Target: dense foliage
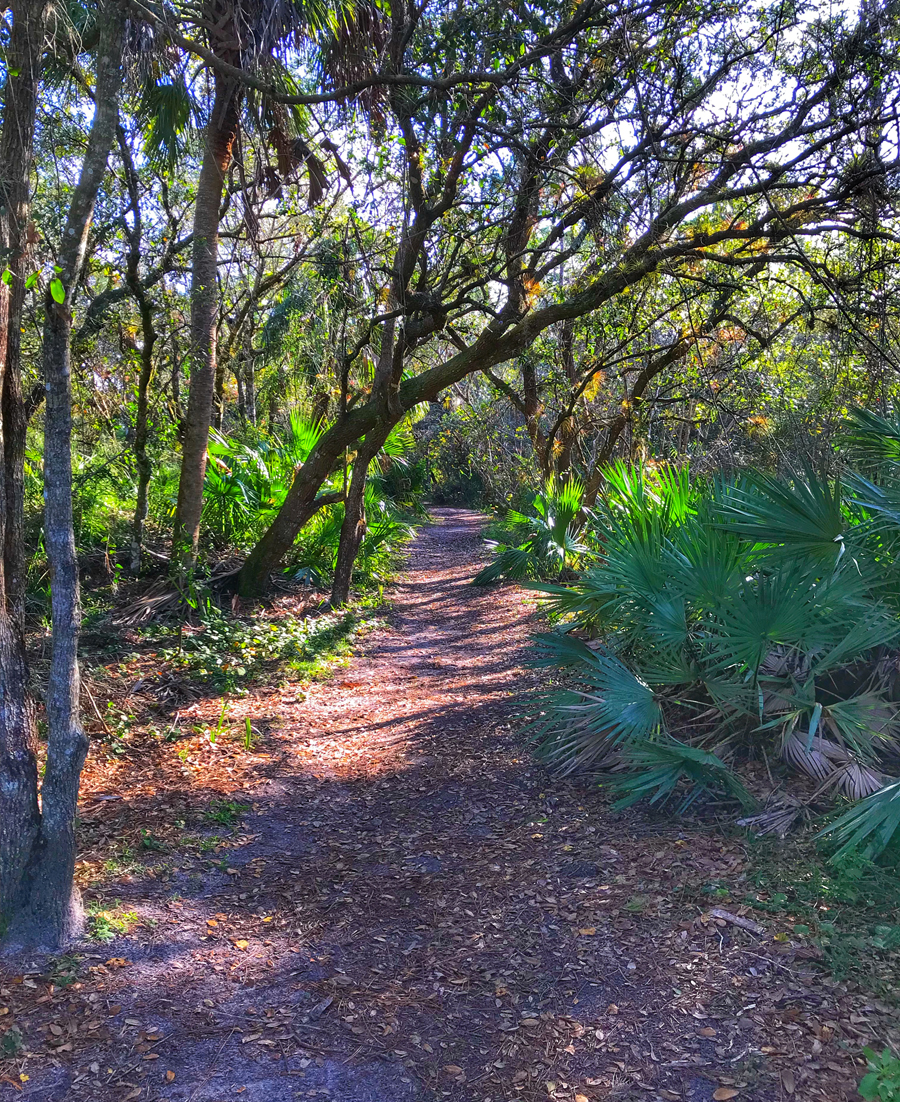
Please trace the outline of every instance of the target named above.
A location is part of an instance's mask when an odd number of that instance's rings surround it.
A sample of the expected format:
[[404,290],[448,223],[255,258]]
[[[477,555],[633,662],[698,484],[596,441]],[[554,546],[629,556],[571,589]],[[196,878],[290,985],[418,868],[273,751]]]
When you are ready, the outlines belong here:
[[[900,634],[900,541],[898,423],[857,410],[847,445],[868,467],[867,475],[847,466],[832,480],[807,467],[788,479],[750,470],[736,478],[688,476],[687,468],[616,465],[607,468],[595,510],[569,523],[555,545],[561,553],[580,534],[579,551],[587,565],[577,582],[545,587],[558,629],[540,640],[545,662],[573,671],[573,686],[546,698],[536,733],[546,757],[561,770],[613,769],[622,807],[642,798],[660,804],[674,798],[682,810],[704,793],[736,798],[749,811],[756,805],[733,766],[748,755],[782,760],[815,781],[812,789],[747,819],[756,829],[784,831],[809,802],[829,792],[861,802],[828,829],[843,853],[859,846],[876,855],[890,843],[900,823],[897,639]],[[513,554],[503,550],[478,580],[521,572],[526,543]]]
[[[891,563],[892,484],[863,465],[852,485],[833,469],[784,483],[787,457],[818,471],[850,406],[884,412],[894,396],[897,354],[898,25],[888,0],[834,13],[779,0],[742,8],[693,0],[547,1],[511,8],[492,4],[194,0],[13,0],[0,28],[0,252],[0,383],[2,390],[0,668],[5,694],[0,728],[0,907],[22,940],[64,941],[82,921],[72,882],[77,785],[87,746],[79,714],[80,571],[102,556],[112,597],[122,574],[150,587],[148,609],[184,616],[224,597],[256,599],[278,572],[330,589],[333,606],[347,604],[355,584],[381,584],[424,496],[512,505],[520,515],[495,568],[565,581],[584,568],[600,531],[618,568],[617,630],[647,637],[621,654],[646,687],[643,732],[663,732],[677,685],[729,685],[721,704],[732,721],[753,724],[754,696],[739,677],[769,678],[748,648],[761,609],[802,606],[762,718],[784,742],[788,711],[819,740],[834,729],[863,790],[878,767],[878,684],[850,695],[852,716],[815,694],[851,660],[867,661],[873,644],[852,631],[830,660],[817,643],[851,609],[868,614],[889,645],[893,600],[871,576],[873,564]],[[47,763],[39,767],[25,639],[48,612],[53,640],[45,694]],[[700,482],[651,480],[668,505],[650,508],[643,478],[620,472],[620,503],[603,487],[610,461],[681,463],[687,455]],[[660,778],[712,769],[717,739],[679,751],[671,732],[644,745]],[[685,543],[720,562],[725,605],[715,609],[693,581]],[[658,565],[680,555],[681,572],[638,599],[626,552]],[[785,538],[795,508],[839,527],[825,560],[823,529]],[[625,678],[614,656],[595,651],[596,678]],[[737,791],[724,760],[716,784]],[[668,680],[655,683],[646,670],[668,665]],[[581,626],[594,632],[594,598]]]

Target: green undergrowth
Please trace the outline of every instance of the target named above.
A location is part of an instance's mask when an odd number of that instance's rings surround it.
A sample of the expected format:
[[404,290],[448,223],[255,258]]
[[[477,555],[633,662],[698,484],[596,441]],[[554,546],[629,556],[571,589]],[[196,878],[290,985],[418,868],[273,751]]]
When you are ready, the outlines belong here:
[[127,934],[140,919],[136,912],[123,910],[118,900],[112,907],[107,907],[102,902],[96,901],[88,905],[88,932],[90,937],[97,941],[105,943],[113,940],[118,936]]
[[323,679],[335,665],[350,657],[355,641],[381,623],[374,612],[380,600],[370,599],[354,607],[303,617],[285,616],[275,619],[261,615],[242,618],[231,617],[217,610],[209,610],[199,631],[188,633],[167,627],[154,627],[150,637],[173,641],[158,652],[158,657],[189,676],[210,683],[221,692],[231,692],[281,673],[289,673],[294,680]]
[[810,945],[822,952],[821,962],[836,981],[852,981],[884,1000],[900,1006],[900,873],[895,854],[887,854],[877,863],[858,855],[850,855],[834,864],[809,841],[792,839],[779,843],[763,838],[749,841],[747,880],[733,892],[728,884],[711,884],[705,889],[711,905],[746,904],[753,908],[759,921],[766,923],[766,916],[778,922],[793,942]]

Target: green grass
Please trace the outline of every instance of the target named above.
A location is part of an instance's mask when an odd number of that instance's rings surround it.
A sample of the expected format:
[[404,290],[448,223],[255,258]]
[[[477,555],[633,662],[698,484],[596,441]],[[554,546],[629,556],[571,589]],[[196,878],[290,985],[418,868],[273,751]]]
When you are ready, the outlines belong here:
[[105,872],[114,877],[120,877],[138,870],[143,867],[141,862],[128,844],[122,844],[105,861],[103,867]]
[[[178,646],[161,648],[159,657],[196,679],[211,683],[222,692],[234,691],[255,682],[263,682],[287,668],[300,680],[311,680],[325,676],[333,665],[349,657],[356,638],[377,626],[379,622],[372,614],[375,601],[370,600],[351,610],[343,610],[302,618],[288,616],[278,619],[261,617],[231,618],[215,610],[207,617],[204,631],[179,638]],[[178,631],[164,627],[155,627],[147,634],[152,638],[171,638]]]

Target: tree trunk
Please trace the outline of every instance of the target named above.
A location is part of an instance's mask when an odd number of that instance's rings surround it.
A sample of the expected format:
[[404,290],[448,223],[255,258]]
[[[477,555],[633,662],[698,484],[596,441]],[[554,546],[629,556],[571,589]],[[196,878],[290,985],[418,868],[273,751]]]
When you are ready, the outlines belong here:
[[218,431],[222,430],[224,418],[224,404],[225,380],[226,374],[224,362],[217,355],[215,374],[213,412],[212,425]]
[[49,8],[46,0],[17,0],[12,4],[13,26],[6,62],[8,73],[4,99],[3,128],[0,138],[0,204],[3,208],[0,247],[9,282],[0,286],[0,326],[3,330],[2,414],[3,452],[3,478],[5,482],[5,522],[2,549],[5,567],[5,599],[8,612],[21,623],[25,609],[24,468],[27,422],[21,372],[21,333],[30,238],[31,182],[36,109],[45,23]]
[[74,190],[57,262],[65,301],[58,303],[49,289],[46,297],[43,348],[44,375],[47,391],[44,458],[45,538],[51,577],[52,650],[47,692],[48,754],[41,796],[40,828],[26,872],[20,909],[14,914],[9,934],[12,941],[55,948],[79,934],[83,920],[80,898],[73,882],[75,858],[75,819],[80,776],[88,745],[80,720],[80,682],[77,655],[80,620],[80,607],[72,507],[71,296],[82,269],[94,206],[116,132],[121,81],[125,15],[115,0],[108,0],[101,11],[102,22],[97,66],[96,109],[78,183]]
[[148,489],[152,474],[152,466],[147,450],[149,431],[149,388],[153,375],[153,352],[156,336],[150,304],[142,291],[139,301],[142,329],[141,368],[138,383],[133,447],[138,477],[135,511],[133,516],[130,570],[133,575],[139,574],[141,567],[144,527],[148,512]]
[[33,144],[40,63],[48,5],[46,0],[13,0],[12,11],[13,24],[6,52],[6,78],[3,97],[3,127],[0,133],[0,261],[9,273],[9,282],[0,283],[0,531],[0,794],[0,932],[21,904],[25,872],[39,830],[38,779],[33,710],[28,688],[28,675],[22,626],[25,590],[24,503],[24,465],[26,413],[23,401],[20,356],[21,316],[24,302]]
[[129,250],[126,262],[126,282],[137,305],[141,321],[142,343],[140,354],[140,370],[137,389],[133,442],[133,449],[138,478],[135,508],[132,525],[130,572],[134,575],[140,574],[142,554],[144,526],[148,510],[148,489],[152,474],[152,466],[147,451],[149,431],[149,389],[153,374],[153,353],[157,335],[153,320],[153,307],[141,282],[139,272],[142,236],[142,218],[138,177],[124,130],[119,126],[118,130],[119,142],[129,193],[133,224],[125,229],[129,242]]
[[232,79],[215,74],[215,92],[212,113],[207,127],[204,153],[197,189],[193,230],[194,239],[192,263],[190,378],[187,412],[183,424],[182,462],[173,538],[173,566],[183,572],[192,569],[197,556],[209,435],[216,378],[216,323],[218,302],[217,281],[219,214],[226,173],[230,164],[239,121],[240,86]]
[[253,343],[256,302],[254,298],[248,312],[248,318],[241,337],[241,351],[238,356],[239,367],[235,373],[237,381],[243,421],[247,424],[255,425],[256,419],[255,356]]
[[331,597],[331,607],[340,607],[348,602],[354,564],[366,530],[366,519],[364,503],[367,475],[370,464],[385,443],[391,429],[378,426],[367,434],[357,453],[354,463],[350,485],[345,500],[345,513],[342,525]]
[[250,424],[255,425],[257,419],[256,400],[255,365],[255,354],[252,347],[252,339],[248,339],[248,348],[242,366],[242,376],[244,388],[244,400],[246,420]]

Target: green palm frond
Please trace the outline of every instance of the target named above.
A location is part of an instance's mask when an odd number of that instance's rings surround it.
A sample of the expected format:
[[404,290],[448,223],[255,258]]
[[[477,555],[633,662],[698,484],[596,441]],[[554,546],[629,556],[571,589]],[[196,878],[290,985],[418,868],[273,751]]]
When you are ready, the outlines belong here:
[[708,610],[716,609],[729,600],[739,591],[750,571],[747,546],[735,534],[699,520],[695,523],[683,525],[673,535],[671,545],[664,554],[664,562],[670,581],[698,608]]
[[494,583],[504,578],[516,581],[539,578],[552,571],[557,573],[568,564],[576,561],[588,553],[588,547],[579,536],[584,522],[583,500],[585,487],[580,480],[572,479],[561,485],[552,479],[544,489],[535,496],[533,503],[536,516],[530,516],[511,509],[505,513],[506,523],[527,532],[527,538],[517,547],[496,546],[497,559],[479,572],[473,580],[473,584],[482,585]]
[[594,665],[598,660],[598,652],[602,649],[589,646],[583,640],[568,634],[553,632],[546,632],[534,636],[533,641],[536,653],[532,663],[539,667],[554,666],[565,668]]
[[283,438],[283,446],[286,454],[297,464],[304,462],[324,431],[326,426],[320,422],[313,423],[305,419],[299,411],[295,409],[290,412],[288,429]]
[[892,471],[890,477],[883,479],[877,483],[871,481],[859,472],[846,471],[843,480],[851,495],[851,502],[866,512],[875,514],[892,527],[900,527],[900,481]]
[[830,483],[807,468],[803,477],[786,484],[758,471],[749,475],[744,485],[734,487],[720,507],[720,515],[729,530],[770,549],[770,553],[786,558],[804,554],[812,556],[826,564],[835,564],[843,554],[848,525],[843,509],[841,484],[837,481]]
[[739,801],[745,809],[755,807],[755,801],[735,773],[716,755],[705,750],[667,738],[656,742],[641,743],[627,747],[623,756],[629,775],[615,782],[615,788],[624,795],[613,805],[616,810],[625,808],[645,798],[652,804],[664,804],[681,789],[687,789],[679,805],[679,811],[683,812],[703,793],[722,794]]
[[778,645],[796,646],[809,628],[810,583],[806,566],[795,567],[788,566],[771,575],[761,574],[744,582],[739,593],[719,610],[718,617],[721,625],[712,644],[715,668],[734,666],[754,675],[771,649]]
[[877,751],[894,742],[900,734],[900,716],[895,705],[876,692],[865,692],[845,700],[838,700],[826,706],[823,711],[822,724],[860,759],[871,764],[877,760]]
[[664,722],[661,704],[654,690],[612,655],[594,654],[585,659],[579,672],[587,687],[551,694],[544,700],[544,713],[532,728],[541,753],[552,765],[563,773],[595,766],[622,744],[654,738],[660,731]]
[[513,581],[519,581],[534,577],[540,573],[541,561],[529,544],[518,547],[502,549],[491,562],[475,575],[472,584],[482,586],[494,583],[504,578]]
[[684,596],[663,594],[649,602],[647,624],[648,636],[664,648],[676,651],[683,647],[688,639],[690,631],[687,619],[687,610]]
[[857,803],[833,823],[820,832],[819,837],[826,837],[840,846],[831,859],[836,861],[850,853],[862,850],[873,858],[881,853],[890,843],[900,826],[900,782],[896,782],[885,787]]
[[637,528],[654,525],[668,532],[673,526],[684,522],[694,511],[698,493],[691,482],[687,465],[677,467],[669,465],[652,468],[617,461],[603,469],[604,480],[601,500],[608,518],[617,517],[621,521]]
[[885,418],[871,411],[859,408],[849,410],[845,427],[844,438],[852,455],[859,460],[900,466],[900,417],[896,410],[891,418]]
[[158,78],[145,80],[141,86],[135,113],[144,139],[144,152],[151,164],[160,170],[169,171],[184,158],[188,138],[192,128],[195,114],[195,105],[187,85],[181,74],[175,72]]

